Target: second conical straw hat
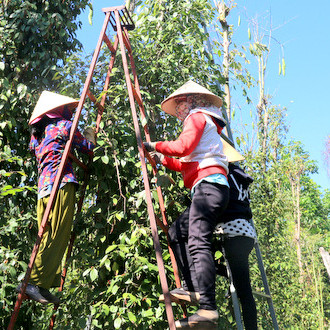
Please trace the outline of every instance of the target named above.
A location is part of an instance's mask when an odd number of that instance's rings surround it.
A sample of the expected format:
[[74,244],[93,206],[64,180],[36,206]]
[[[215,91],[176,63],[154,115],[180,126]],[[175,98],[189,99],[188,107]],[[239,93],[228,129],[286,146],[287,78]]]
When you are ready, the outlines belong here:
[[174,92],[161,103],[161,109],[167,113],[175,116],[175,107],[176,109],[175,97],[180,95],[191,94],[202,94],[206,96],[209,101],[217,107],[220,108],[222,104],[222,99],[218,96],[211,92],[209,90],[195,82],[191,80],[190,80],[183,85]]
[[245,159],[233,146],[222,138],[221,138],[223,145],[223,153],[227,156],[228,160],[228,162],[234,162],[241,161]]
[[79,101],[70,97],[59,94],[52,92],[47,91],[43,91],[39,98],[39,99],[29,120],[29,125],[38,118],[50,112],[55,111],[60,111],[66,104],[70,110],[76,107]]

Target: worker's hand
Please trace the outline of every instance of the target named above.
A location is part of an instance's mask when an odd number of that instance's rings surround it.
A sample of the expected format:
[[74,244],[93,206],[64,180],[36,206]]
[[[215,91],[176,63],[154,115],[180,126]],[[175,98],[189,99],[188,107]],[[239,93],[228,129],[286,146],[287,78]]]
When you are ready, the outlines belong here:
[[151,152],[156,150],[156,143],[158,142],[143,142],[144,146],[148,152]]
[[150,153],[151,158],[152,157],[156,164],[162,164],[162,163],[164,159],[164,155],[161,153],[154,151]]
[[95,129],[91,127],[87,127],[85,130],[83,135],[84,135],[86,139],[87,139],[95,145],[96,145],[96,136]]

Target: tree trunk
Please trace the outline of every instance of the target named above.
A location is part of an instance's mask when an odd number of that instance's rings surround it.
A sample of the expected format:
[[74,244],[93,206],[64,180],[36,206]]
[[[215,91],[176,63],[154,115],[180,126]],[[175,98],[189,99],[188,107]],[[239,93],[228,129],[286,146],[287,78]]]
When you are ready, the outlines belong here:
[[224,89],[225,93],[226,112],[228,121],[228,124],[230,124],[231,116],[231,99],[229,81],[229,72],[230,58],[229,49],[230,43],[229,30],[229,26],[226,19],[231,9],[223,2],[218,4],[219,20],[221,24],[223,32],[222,37],[223,35],[223,53],[224,51],[223,58],[223,76],[225,79]]
[[132,15],[134,12],[136,4],[135,2],[137,1],[133,0],[126,0],[126,4],[125,5],[130,15]]
[[330,280],[330,257],[329,252],[325,251],[325,250],[322,246],[321,248],[320,246],[319,251],[322,257],[324,265],[325,265],[329,278]]
[[295,239],[297,247],[297,255],[299,270],[300,275],[299,280],[299,281],[302,285],[303,281],[303,267],[302,263],[301,244],[301,239],[300,241],[301,235],[301,220],[300,199],[300,176],[299,174],[296,186],[296,214],[295,225],[296,223],[295,230]]
[[300,169],[296,172],[293,172],[290,177],[292,193],[294,208],[294,220],[295,226],[294,241],[296,245],[297,258],[299,270],[299,283],[303,284],[303,268],[301,248],[301,221],[300,198],[300,180],[303,169],[302,165],[300,165]]
[[262,53],[258,58],[259,88],[259,101],[257,106],[258,124],[258,129],[259,143],[261,147],[262,155],[262,167],[264,172],[266,172],[267,164],[267,150],[268,128],[268,122],[267,103],[267,99],[265,95],[265,73],[266,67],[264,58]]

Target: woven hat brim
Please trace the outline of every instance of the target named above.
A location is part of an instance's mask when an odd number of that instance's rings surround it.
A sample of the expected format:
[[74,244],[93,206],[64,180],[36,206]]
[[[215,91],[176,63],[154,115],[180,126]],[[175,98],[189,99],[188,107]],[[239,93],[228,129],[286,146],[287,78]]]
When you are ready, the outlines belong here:
[[228,160],[228,162],[235,162],[245,160],[245,157],[242,155],[232,146],[222,138],[221,138],[223,145],[223,151],[226,156],[227,156]]
[[75,108],[78,105],[79,101],[70,97],[47,91],[43,91],[37,103],[29,120],[29,126],[33,122],[38,118],[50,112],[55,111],[59,111],[64,108],[65,105],[71,110]]
[[214,105],[219,108],[222,106],[222,99],[218,96],[208,90],[204,87],[198,84],[193,81],[189,81],[179,88],[168,97],[161,103],[161,107],[163,111],[171,115],[175,115],[175,110],[176,106],[175,97],[182,95],[191,94],[201,94],[207,97],[208,100]]

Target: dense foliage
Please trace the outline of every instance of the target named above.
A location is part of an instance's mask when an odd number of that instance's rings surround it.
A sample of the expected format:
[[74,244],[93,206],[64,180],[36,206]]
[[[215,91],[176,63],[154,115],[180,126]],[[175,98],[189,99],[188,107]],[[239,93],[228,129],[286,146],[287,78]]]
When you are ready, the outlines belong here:
[[[104,113],[82,214],[75,222],[77,237],[61,305],[57,313],[56,326],[60,329],[151,329],[163,329],[167,327],[164,305],[158,303],[158,297],[161,292],[150,230],[140,164],[120,55],[118,52],[107,96],[106,109]],[[78,97],[86,77],[90,57],[84,58],[78,53],[73,53],[80,44],[73,36],[78,25],[75,18],[88,1],[50,2],[9,1],[1,9],[1,31],[0,78],[1,136],[0,209],[1,213],[0,306],[0,326],[6,327],[16,299],[14,289],[25,271],[37,230],[35,218],[36,184],[37,176],[34,163],[27,150],[29,135],[27,121],[40,91],[45,88],[60,91],[67,95]],[[321,246],[329,251],[330,243],[326,234],[329,228],[330,193],[322,193],[308,175],[316,168],[300,143],[285,141],[285,109],[280,109],[269,102],[265,113],[269,121],[267,127],[256,124],[259,139],[257,147],[249,148],[249,139],[241,133],[238,140],[247,159],[245,166],[255,180],[251,189],[254,217],[280,328],[320,329],[329,326],[329,281],[318,250]],[[146,0],[137,6],[135,16],[136,30],[129,32],[152,140],[171,139],[180,133],[180,125],[175,118],[162,114],[159,103],[191,77],[220,95],[216,82],[224,83],[218,63],[222,54],[221,39],[213,43],[215,58],[210,54],[207,47],[208,36],[201,24],[220,31],[216,18],[216,11],[208,0],[196,0],[158,1]],[[160,169],[158,183],[162,185],[167,213],[170,223],[182,211],[189,197],[179,174]],[[19,315],[18,328],[48,328],[52,307],[44,308],[30,302],[24,302]],[[217,284],[217,296],[220,315],[219,328],[234,328],[235,322],[232,314],[230,300],[224,297],[229,284],[220,277]],[[103,82],[110,56],[105,48],[101,53],[91,88],[95,96],[102,96]],[[239,79],[245,94],[252,85],[246,79],[246,69],[235,56],[244,55],[242,49],[233,49],[231,75]],[[272,329],[266,301],[257,299],[259,323],[262,328]],[[174,285],[165,237],[160,233],[164,261],[169,277],[170,288]],[[301,270],[297,260],[295,233],[297,214],[301,222]],[[94,125],[96,110],[87,100],[82,125]],[[252,283],[255,288],[261,291],[262,285],[254,254],[251,260]],[[182,315],[181,308],[174,306],[174,312],[177,318]],[[152,195],[156,203],[155,185]],[[161,212],[155,202],[156,214]],[[236,131],[240,129],[232,119]],[[264,141],[268,148],[261,148]]]
[[[36,168],[28,149],[30,135],[27,122],[38,97],[42,89],[56,89],[53,79],[54,74],[62,65],[66,57],[79,49],[80,43],[75,37],[75,32],[79,25],[76,19],[88,1],[30,1],[12,0],[1,2],[0,11],[0,125],[0,208],[1,215],[0,248],[1,261],[0,272],[1,287],[0,292],[1,299],[0,327],[5,328],[13,307],[14,289],[17,285],[17,277],[21,278],[26,266],[32,246],[35,240],[36,229],[35,216],[36,191],[35,186],[37,173]],[[31,315],[35,310],[35,306],[23,306],[18,324],[31,325]]]

